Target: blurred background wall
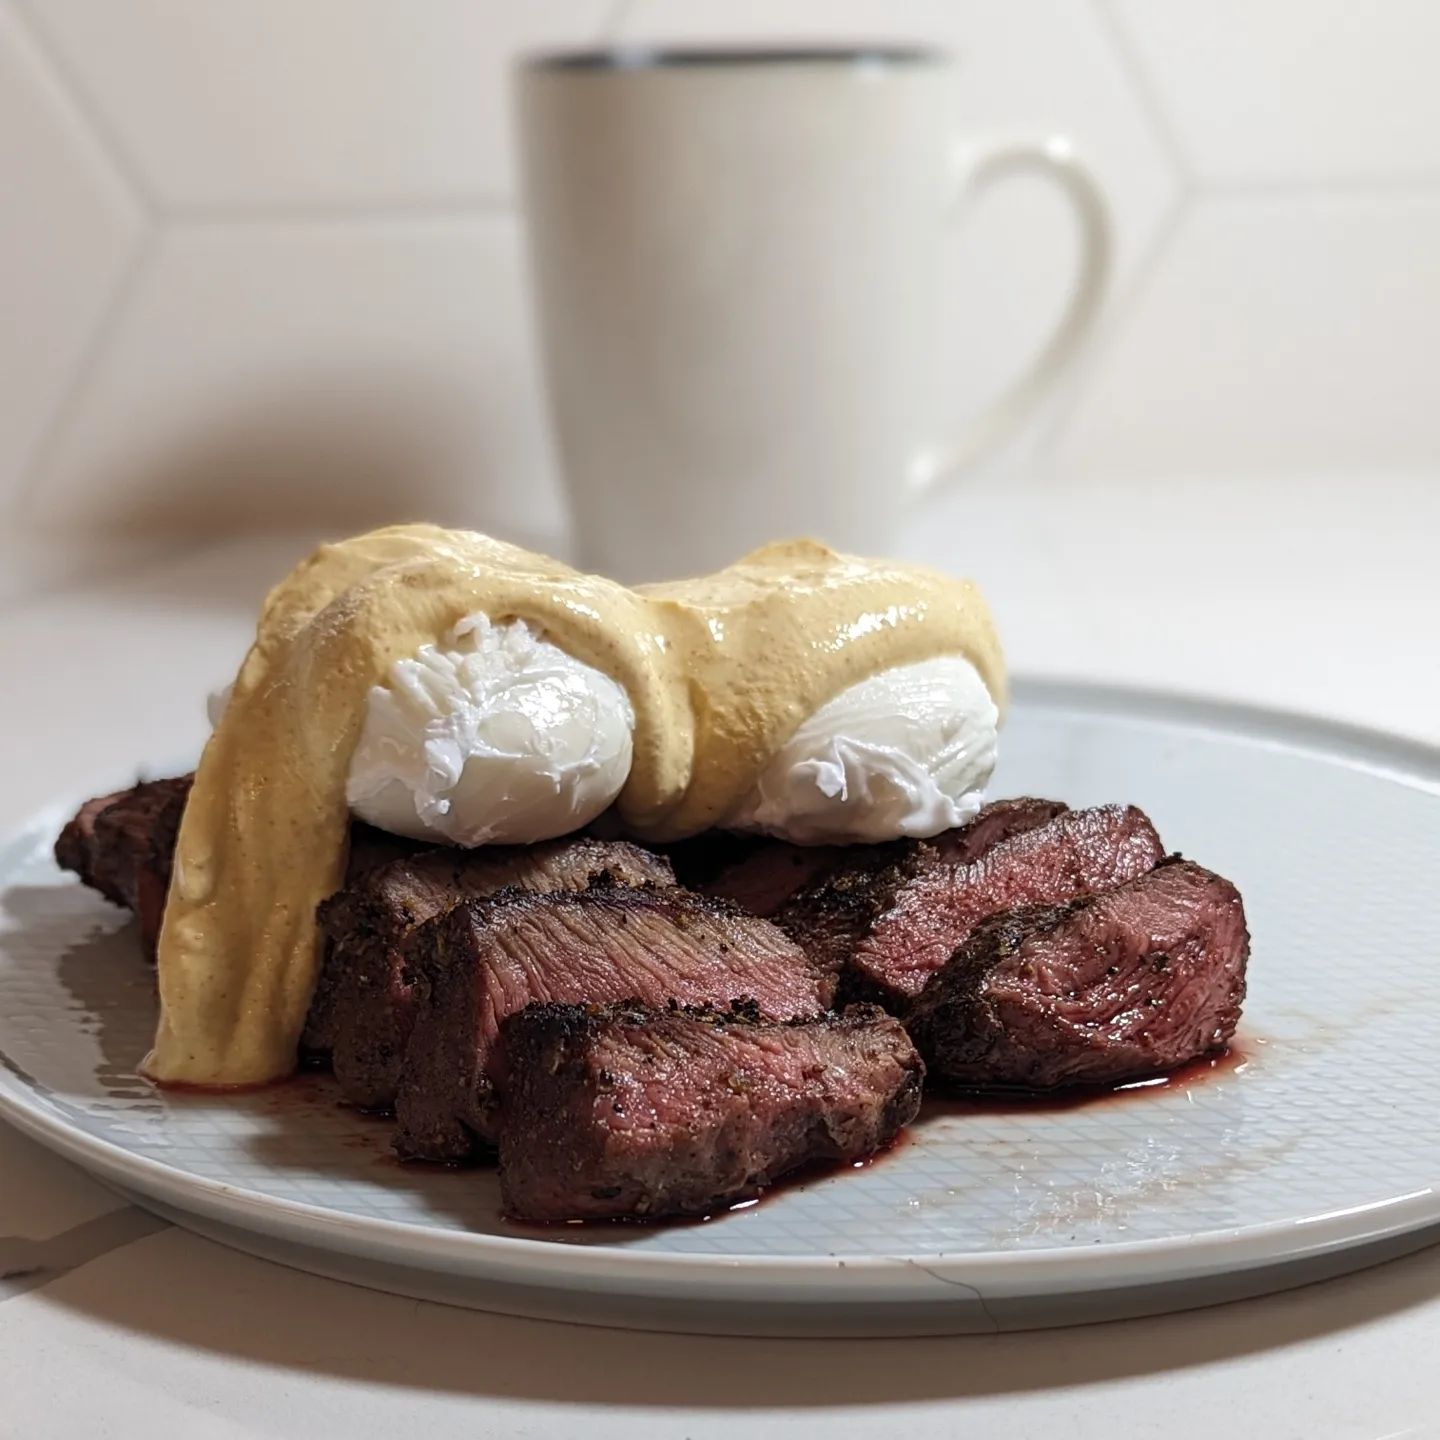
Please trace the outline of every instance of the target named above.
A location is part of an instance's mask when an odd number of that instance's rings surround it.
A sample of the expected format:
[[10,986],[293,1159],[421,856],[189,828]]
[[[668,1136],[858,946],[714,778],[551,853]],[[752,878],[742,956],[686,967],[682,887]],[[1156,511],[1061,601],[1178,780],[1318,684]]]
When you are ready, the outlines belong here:
[[[921,39],[958,52],[966,67],[959,108],[974,131],[1068,131],[1097,168],[1113,195],[1121,257],[1114,302],[1085,371],[977,485],[1142,492],[1163,484],[1225,495],[1440,471],[1440,86],[1440,4],[1410,0],[705,0],[0,0],[0,498],[13,578],[26,548],[60,535],[207,533],[322,523],[330,528],[416,514],[544,540],[562,517],[538,378],[509,145],[507,66],[525,48],[647,41]],[[956,283],[941,302],[953,317],[955,415],[971,412],[1030,354],[1066,287],[1074,240],[1057,200],[1019,185],[976,208],[956,229]]]

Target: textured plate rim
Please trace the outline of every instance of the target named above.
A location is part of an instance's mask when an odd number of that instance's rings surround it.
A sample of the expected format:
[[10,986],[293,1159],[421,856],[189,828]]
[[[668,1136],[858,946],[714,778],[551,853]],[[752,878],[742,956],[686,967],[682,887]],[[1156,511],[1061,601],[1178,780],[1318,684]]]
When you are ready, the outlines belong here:
[[[1440,1182],[1374,1203],[1308,1216],[1147,1240],[1015,1251],[938,1251],[905,1255],[865,1251],[808,1255],[647,1253],[609,1245],[579,1246],[541,1239],[467,1232],[367,1217],[272,1196],[194,1174],[76,1129],[32,1094],[24,1079],[0,1069],[0,1118],[100,1178],[167,1204],[254,1231],[364,1258],[382,1257],[429,1271],[456,1267],[475,1276],[504,1273],[540,1286],[594,1290],[629,1281],[654,1292],[697,1281],[713,1292],[743,1290],[761,1272],[776,1279],[861,1291],[916,1275],[984,1290],[992,1296],[1110,1288],[1169,1277],[1175,1280],[1309,1258],[1440,1223]],[[1063,679],[1018,678],[1014,686],[1017,703],[1227,733],[1341,764],[1440,797],[1440,748],[1412,738],[1306,714],[1167,691]],[[31,845],[68,811],[56,801],[0,839],[0,856]],[[795,1298],[814,1298],[802,1285]]]

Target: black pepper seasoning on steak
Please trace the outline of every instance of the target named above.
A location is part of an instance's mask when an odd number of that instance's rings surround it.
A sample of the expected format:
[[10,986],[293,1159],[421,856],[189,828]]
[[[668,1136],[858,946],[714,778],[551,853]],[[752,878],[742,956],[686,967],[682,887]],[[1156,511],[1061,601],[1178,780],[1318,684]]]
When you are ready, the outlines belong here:
[[[349,967],[344,948],[325,932],[322,920],[322,958],[299,1046],[299,1055],[303,1064],[316,1067],[329,1066],[337,1036],[341,1003]],[[336,894],[344,894],[365,883],[368,877],[418,851],[419,843],[357,822],[351,824],[345,886]]]
[[63,829],[54,845],[58,865],[77,874],[86,885],[137,914],[144,953],[153,958],[164,910],[176,838],[193,777],[188,776],[141,782],[128,790],[88,801]]
[[418,1009],[402,1071],[397,1102],[396,1150],[405,1157],[460,1162],[496,1139],[496,1072],[491,1065],[502,1020],[533,1002],[602,1003],[635,997],[647,1004],[728,1004],[751,999],[762,1014],[781,1020],[823,1012],[831,993],[802,950],[771,923],[688,891],[613,887],[536,895],[510,892],[460,906],[412,934],[406,958],[418,976]]
[[520,1219],[556,1221],[708,1214],[754,1196],[790,1171],[813,1162],[855,1162],[887,1146],[919,1108],[924,1067],[900,1024],[876,1007],[852,1007],[843,1014],[790,1023],[765,1022],[753,1006],[727,1010],[650,1008],[627,1002],[608,1006],[530,1005],[508,1018],[500,1030],[508,1079],[500,1139],[500,1175],[505,1211]]
[[772,919],[792,896],[853,853],[848,846],[799,846],[771,838],[716,833],[683,842],[670,852],[681,883],[702,893],[732,902],[751,913]]
[[1141,874],[1161,858],[1163,849],[1148,820],[1136,809],[1111,806],[1072,813],[1058,802],[1026,798],[989,804],[969,825],[924,842],[904,841],[861,849],[797,895],[776,918],[824,968],[839,975],[842,998],[870,1000],[900,1010],[981,919],[1013,904],[1069,899]]
[[907,1017],[907,1026],[935,1078],[963,1087],[1005,1086],[1044,1089],[1080,1084],[1110,1085],[1169,1070],[1223,1047],[1234,1033],[1244,997],[1249,941],[1242,899],[1231,882],[1187,861],[1172,859],[1121,887],[1063,905],[1022,907],[999,914],[982,924],[928,982]]
[[[88,801],[62,830],[55,845],[56,862],[111,901],[136,912],[146,956],[153,959],[161,927],[179,831],[194,775],[167,779],[142,782],[128,790]],[[419,848],[416,843],[357,823],[351,829],[347,875],[347,884],[380,865]]]
[[534,892],[584,888],[599,880],[632,885],[673,885],[672,868],[660,857],[629,843],[576,836],[525,846],[435,850],[396,860],[361,876],[321,905],[318,918],[329,942],[326,960],[307,1024],[307,1046],[326,1041],[344,1098],[361,1109],[386,1110],[394,1105],[415,1007],[412,981],[402,957],[406,940],[415,929],[458,905],[511,887]]

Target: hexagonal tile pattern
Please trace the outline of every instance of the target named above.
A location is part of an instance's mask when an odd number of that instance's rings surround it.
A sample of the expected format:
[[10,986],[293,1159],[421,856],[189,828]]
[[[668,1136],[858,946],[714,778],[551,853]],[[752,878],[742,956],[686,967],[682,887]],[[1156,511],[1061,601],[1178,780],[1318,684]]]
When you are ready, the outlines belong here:
[[133,0],[121,7],[104,0],[27,0],[32,17],[58,47],[159,197],[171,206],[319,206],[486,198],[508,193],[511,187],[507,68],[515,51],[589,41],[597,35],[610,0],[548,0],[537,6],[497,0],[430,0],[420,9],[383,0],[254,0],[239,6],[227,0]]
[[1440,8],[1426,0],[1385,0],[1384,4],[1358,5],[1342,0],[1216,0],[1202,5],[1156,4],[1151,0],[1114,0],[1119,15],[1187,152],[1202,178],[1213,180],[1369,180],[1398,177],[1440,178],[1440,92],[1434,82],[1440,49]]
[[0,505],[18,490],[27,461],[55,415],[93,331],[112,296],[139,238],[142,223],[134,202],[110,168],[20,21],[0,4],[0,192],[4,218],[0,225],[0,464]]
[[1238,196],[1205,198],[1188,214],[1139,304],[1094,375],[1082,410],[1057,450],[1056,463],[1072,480],[1132,478],[1138,481],[1219,475],[1315,476],[1388,470],[1433,473],[1440,462],[1440,417],[1433,403],[1434,359],[1440,340],[1440,195],[1395,193],[1369,196]]
[[509,216],[471,220],[189,226],[169,231],[82,393],[32,497],[32,515],[46,524],[79,528],[201,532],[317,521],[340,529],[417,515],[520,534],[556,525],[558,514],[533,353],[518,222]]
[[[948,0],[841,0],[821,6],[802,0],[637,0],[625,14],[620,37],[631,43],[789,42],[831,44],[878,38],[942,46],[959,57],[956,112],[963,130],[975,136],[1068,134],[1096,169],[1113,203],[1118,247],[1117,290],[1124,282],[1178,195],[1178,181],[1109,41],[1088,7],[1062,0],[982,0],[957,6]],[[953,376],[954,416],[972,413],[1025,366],[1047,334],[1070,283],[1074,260],[1074,234],[1064,203],[1041,182],[1024,180],[995,190],[964,216],[955,236],[956,263],[945,305],[953,341],[945,372]]]

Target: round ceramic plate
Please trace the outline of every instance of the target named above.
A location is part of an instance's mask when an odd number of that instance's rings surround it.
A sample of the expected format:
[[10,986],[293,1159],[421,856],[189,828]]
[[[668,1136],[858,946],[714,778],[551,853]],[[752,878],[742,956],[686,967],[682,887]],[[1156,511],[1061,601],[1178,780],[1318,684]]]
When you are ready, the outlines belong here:
[[985,1330],[1158,1312],[1275,1289],[1386,1258],[1440,1236],[1440,902],[1440,752],[1400,741],[1288,717],[1128,692],[1038,682],[1018,687],[993,793],[1056,795],[1074,805],[1131,800],[1148,810],[1169,845],[1234,879],[1245,895],[1253,936],[1249,998],[1234,1055],[1174,1081],[1078,1105],[932,1106],[895,1150],[867,1167],[810,1179],[742,1210],[690,1225],[524,1228],[501,1219],[494,1173],[403,1168],[388,1157],[388,1125],[342,1109],[324,1076],[231,1098],[159,1094],[133,1075],[153,1027],[152,978],[125,917],[56,869],[48,851],[64,811],[57,809],[0,849],[0,1115],[155,1211],[228,1243],[306,1269],[412,1295],[528,1315],[644,1327],[742,1333],[866,1334]]

